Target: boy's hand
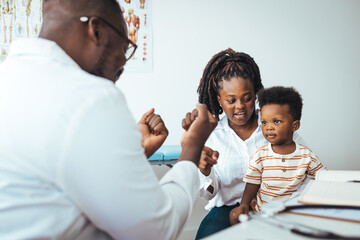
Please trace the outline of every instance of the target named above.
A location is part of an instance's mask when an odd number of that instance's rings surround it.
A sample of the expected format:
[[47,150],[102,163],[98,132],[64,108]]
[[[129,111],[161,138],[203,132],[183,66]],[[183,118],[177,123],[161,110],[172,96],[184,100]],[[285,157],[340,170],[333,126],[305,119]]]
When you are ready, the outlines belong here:
[[215,151],[210,148],[205,146],[202,151],[201,157],[198,166],[200,171],[206,176],[210,175],[212,166],[216,164],[217,164],[217,160],[219,156],[219,152]]
[[143,115],[141,119],[138,123],[138,127],[140,132],[142,135],[142,145],[145,151],[145,155],[146,155],[148,159],[163,143],[166,139],[168,135],[168,131],[160,115],[154,114],[154,108],[151,108],[150,110]]
[[230,224],[233,225],[238,224],[239,222],[239,217],[241,214],[245,214],[248,215],[249,211],[249,205],[245,204],[239,204],[241,205],[237,207],[233,209],[232,209],[229,215]]

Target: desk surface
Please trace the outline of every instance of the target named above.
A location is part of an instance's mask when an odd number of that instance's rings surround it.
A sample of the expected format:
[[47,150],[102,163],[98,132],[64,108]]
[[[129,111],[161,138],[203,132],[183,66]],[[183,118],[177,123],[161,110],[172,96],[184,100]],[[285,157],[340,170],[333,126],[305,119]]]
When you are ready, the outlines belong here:
[[[251,219],[247,222],[238,224],[229,228],[212,235],[207,238],[207,240],[242,239],[252,240],[269,239],[289,239],[293,240],[304,239],[319,239],[315,238],[304,237],[290,232],[264,222],[257,219]],[[351,236],[360,238],[360,223],[356,223],[336,220],[314,217],[300,215],[289,213],[284,213],[282,214],[276,215],[282,220],[293,223],[299,223],[310,226],[329,231],[346,236]]]

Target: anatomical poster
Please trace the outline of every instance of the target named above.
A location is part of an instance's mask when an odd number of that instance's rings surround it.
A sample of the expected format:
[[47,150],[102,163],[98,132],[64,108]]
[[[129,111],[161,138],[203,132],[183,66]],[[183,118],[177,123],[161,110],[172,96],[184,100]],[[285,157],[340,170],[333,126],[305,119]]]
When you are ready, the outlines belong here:
[[120,4],[128,29],[129,39],[137,44],[137,49],[133,57],[126,62],[125,72],[130,73],[141,73],[152,72],[152,29],[151,0],[117,0]]
[[7,58],[11,43],[15,40],[19,38],[29,38],[38,36],[41,27],[42,21],[42,8],[43,0],[0,0],[0,62],[2,62]]
[[[42,10],[43,0],[0,0],[0,62],[3,62],[7,58],[11,43],[18,38],[29,38],[38,36],[42,22]],[[151,0],[117,0],[119,3],[128,28],[129,35],[129,39],[136,43],[138,47],[134,55],[126,64],[125,71],[128,72],[139,73],[144,72],[152,72],[152,29]]]

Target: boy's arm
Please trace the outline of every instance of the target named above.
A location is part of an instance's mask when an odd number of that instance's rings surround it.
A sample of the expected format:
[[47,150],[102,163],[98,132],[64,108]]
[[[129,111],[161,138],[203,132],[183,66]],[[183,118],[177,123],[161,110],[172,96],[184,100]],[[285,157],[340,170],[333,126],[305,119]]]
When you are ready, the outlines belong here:
[[245,189],[242,198],[241,202],[239,207],[234,208],[230,213],[229,218],[231,226],[232,225],[239,223],[239,219],[238,218],[240,214],[248,214],[251,201],[256,195],[259,188],[260,188],[262,171],[263,167],[262,166],[262,161],[257,162],[256,160],[261,157],[261,152],[262,154],[261,148],[259,148],[251,159],[250,162],[247,172],[244,178],[244,180],[246,183]]
[[230,213],[229,218],[231,226],[232,225],[239,223],[239,215],[244,214],[248,214],[250,206],[251,201],[253,200],[257,193],[260,186],[259,184],[246,183],[246,185],[242,199],[239,207],[234,208]]
[[323,165],[319,160],[318,156],[312,152],[310,154],[311,159],[312,159],[310,163],[309,164],[308,168],[307,177],[314,178],[315,178],[316,173],[320,170],[327,170],[327,168],[323,166]]
[[[244,192],[240,205],[245,205],[249,206],[252,200],[253,200],[257,193],[259,188],[260,188],[260,185],[257,184],[247,183],[246,184]],[[247,212],[246,213],[247,215]]]

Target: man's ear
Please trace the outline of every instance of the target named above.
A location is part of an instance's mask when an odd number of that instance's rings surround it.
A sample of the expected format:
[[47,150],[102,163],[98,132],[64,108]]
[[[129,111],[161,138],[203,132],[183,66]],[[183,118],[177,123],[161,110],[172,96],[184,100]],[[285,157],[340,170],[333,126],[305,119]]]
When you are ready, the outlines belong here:
[[220,96],[217,96],[217,100],[220,105],[221,105],[220,102]]
[[99,19],[95,18],[97,17],[93,17],[89,20],[88,27],[88,35],[91,41],[95,42],[97,46],[98,46],[103,39],[103,30],[99,25],[101,24]]
[[293,120],[292,127],[292,131],[294,132],[300,128],[300,120],[295,120],[294,122]]

